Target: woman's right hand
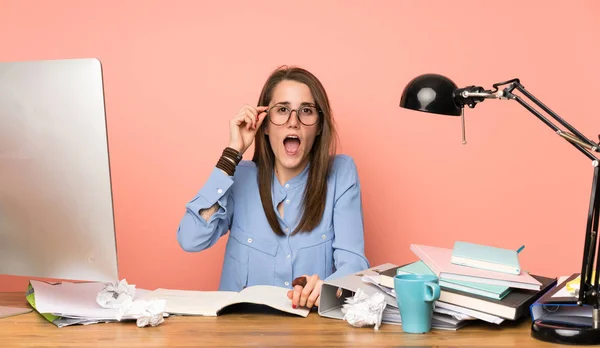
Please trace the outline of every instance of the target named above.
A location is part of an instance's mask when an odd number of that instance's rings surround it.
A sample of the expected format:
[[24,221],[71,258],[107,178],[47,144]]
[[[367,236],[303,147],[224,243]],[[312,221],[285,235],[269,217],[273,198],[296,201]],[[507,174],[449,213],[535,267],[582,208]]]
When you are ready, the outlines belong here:
[[261,125],[267,114],[266,110],[269,108],[265,106],[255,107],[246,104],[242,106],[236,116],[230,120],[230,138],[229,147],[236,149],[242,154],[245,152],[252,143],[256,134],[257,130]]

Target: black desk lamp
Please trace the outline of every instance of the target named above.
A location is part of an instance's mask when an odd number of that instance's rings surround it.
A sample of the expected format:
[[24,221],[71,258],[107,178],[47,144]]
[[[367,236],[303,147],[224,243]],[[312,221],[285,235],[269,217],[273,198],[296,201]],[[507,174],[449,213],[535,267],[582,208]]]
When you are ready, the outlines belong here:
[[[399,107],[425,112],[453,116],[462,116],[463,143],[466,143],[464,128],[464,106],[474,107],[486,99],[500,99],[515,100],[591,160],[594,168],[590,202],[587,222],[579,291],[577,305],[592,305],[592,319],[581,324],[568,323],[557,318],[535,320],[532,325],[532,336],[543,341],[572,344],[600,344],[600,320],[599,271],[594,272],[594,260],[598,266],[600,262],[600,252],[596,256],[599,209],[600,205],[598,191],[599,161],[593,152],[600,152],[600,145],[587,138],[546,106],[525,89],[518,79],[494,84],[491,91],[478,86],[471,86],[460,88],[451,80],[446,77],[435,74],[424,74],[415,78],[408,83],[403,92]],[[547,118],[531,106],[518,95],[513,94],[514,89],[518,91],[549,115],[568,131],[559,128]],[[500,86],[507,86],[500,91]]]

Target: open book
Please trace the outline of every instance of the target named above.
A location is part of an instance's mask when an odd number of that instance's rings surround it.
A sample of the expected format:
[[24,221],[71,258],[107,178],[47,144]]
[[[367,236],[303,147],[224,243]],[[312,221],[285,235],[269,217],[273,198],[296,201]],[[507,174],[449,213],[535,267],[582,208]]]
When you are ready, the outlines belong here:
[[248,287],[239,292],[221,291],[195,291],[160,289],[155,290],[142,297],[146,300],[157,299],[162,299],[166,300],[166,312],[171,314],[186,315],[213,316],[218,316],[223,309],[231,305],[245,303],[264,305],[285,312],[305,317],[309,314],[310,310],[304,307],[293,309],[291,301],[287,296],[287,292],[291,289],[280,287],[264,285],[257,285]]

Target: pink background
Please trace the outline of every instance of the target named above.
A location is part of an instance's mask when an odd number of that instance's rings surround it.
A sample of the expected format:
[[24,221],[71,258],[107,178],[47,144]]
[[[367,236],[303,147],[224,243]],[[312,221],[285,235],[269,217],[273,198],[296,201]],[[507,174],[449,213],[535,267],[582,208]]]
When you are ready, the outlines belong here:
[[[217,289],[226,238],[222,238],[215,247],[197,254],[183,252],[176,242],[176,230],[186,202],[199,190],[228,140],[228,121],[243,103],[256,103],[262,83],[273,69],[282,64],[299,65],[312,71],[321,79],[330,95],[342,143],[339,151],[353,156],[358,166],[362,184],[365,221],[366,253],[372,265],[386,262],[403,263],[416,259],[409,249],[410,242],[449,247],[458,239],[510,248],[527,245],[520,257],[523,268],[537,274],[555,276],[579,272],[592,174],[591,162],[515,102],[489,100],[466,113],[468,146],[461,145],[460,119],[413,112],[397,107],[404,86],[412,77],[429,71],[444,74],[461,86],[475,84],[490,88],[493,83],[518,77],[530,91],[593,140],[600,130],[598,110],[600,1],[541,1],[464,3],[464,8],[447,1],[91,1],[0,1],[0,61],[95,57],[103,62],[109,139],[111,152],[120,276],[142,288]],[[0,276],[0,291],[25,291],[28,278]]]

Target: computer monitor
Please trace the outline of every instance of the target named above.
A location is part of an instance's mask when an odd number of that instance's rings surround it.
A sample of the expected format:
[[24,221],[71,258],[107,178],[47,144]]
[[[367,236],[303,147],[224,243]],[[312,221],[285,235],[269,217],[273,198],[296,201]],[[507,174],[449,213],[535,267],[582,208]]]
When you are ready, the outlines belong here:
[[61,59],[55,60],[13,62],[0,62],[0,274],[57,279],[108,282],[118,281],[117,256],[105,111],[102,70],[100,61],[96,59]]

